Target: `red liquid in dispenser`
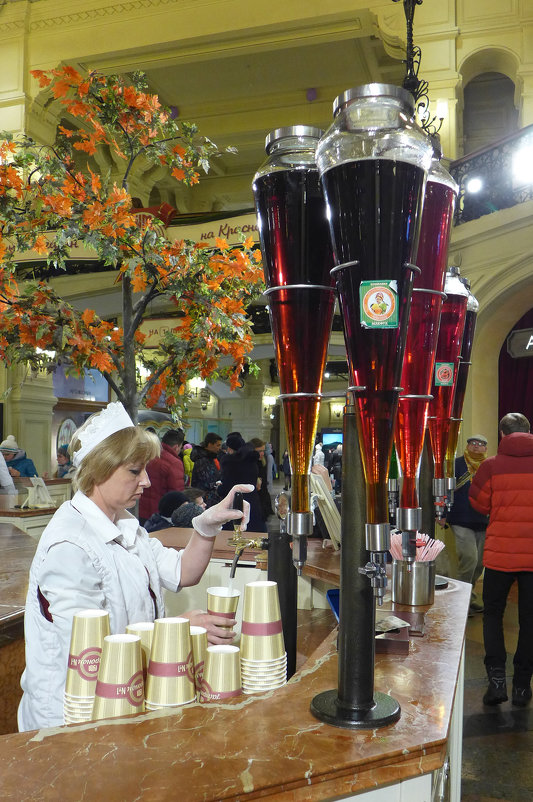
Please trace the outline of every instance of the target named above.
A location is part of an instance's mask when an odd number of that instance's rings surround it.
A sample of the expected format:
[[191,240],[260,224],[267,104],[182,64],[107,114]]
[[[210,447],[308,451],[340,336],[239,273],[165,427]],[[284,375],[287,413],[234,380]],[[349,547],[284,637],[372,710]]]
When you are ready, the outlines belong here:
[[333,260],[325,204],[316,169],[296,169],[274,172],[256,179],[254,183],[254,191],[256,206],[261,221],[260,232],[266,285],[270,287],[301,283],[332,286],[333,282],[330,276]]
[[402,389],[398,407],[398,414],[395,431],[395,443],[403,477],[400,507],[407,508],[419,507],[416,485],[422,450],[427,419],[429,398],[404,398],[408,395],[428,396],[431,389],[433,374],[435,352],[439,330],[439,324],[442,296],[415,290],[412,295],[407,338],[401,382]]
[[454,190],[436,181],[427,180],[426,189],[416,263],[421,272],[415,276],[414,284],[416,288],[432,289],[439,292],[443,291],[445,281],[448,249],[456,197]]
[[305,512],[310,509],[309,488],[309,476],[320,405],[319,399],[312,397],[302,398],[283,398],[282,400],[291,468],[291,512]]
[[401,380],[402,394],[399,404],[395,438],[398,457],[402,469],[403,479],[400,506],[406,508],[415,508],[419,506],[416,484],[424,441],[429,399],[403,398],[409,395],[428,395],[431,390],[442,303],[442,297],[436,294],[443,291],[446,273],[447,255],[456,196],[453,189],[437,181],[427,180],[419,243],[416,262],[421,272],[415,274],[414,283],[416,290],[412,295],[406,346]]
[[279,288],[268,295],[268,301],[279,376],[281,393],[318,393],[321,389],[335,299],[333,291],[305,287],[294,289]]
[[458,366],[455,392],[451,416],[452,420],[450,426],[446,454],[446,472],[448,477],[453,477],[455,473],[455,458],[464,401],[470,365],[470,361],[477,318],[477,311],[467,309],[461,351],[461,359]]
[[[434,377],[431,393],[434,399],[429,403],[428,426],[434,462],[434,478],[444,478],[444,462],[446,454],[457,372],[465,323],[467,297],[449,294],[442,307],[439,335],[437,347]],[[444,366],[444,372],[448,372],[447,364],[451,366],[452,376],[452,384],[436,383],[435,377],[442,369],[438,366]],[[444,381],[441,374],[440,381]]]

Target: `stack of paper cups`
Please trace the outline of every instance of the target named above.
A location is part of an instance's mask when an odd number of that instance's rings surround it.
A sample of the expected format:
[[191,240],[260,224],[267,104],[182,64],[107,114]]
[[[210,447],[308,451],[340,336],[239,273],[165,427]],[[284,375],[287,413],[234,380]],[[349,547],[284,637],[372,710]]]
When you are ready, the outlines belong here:
[[144,688],[140,640],[139,636],[128,634],[117,634],[105,636],[100,668],[95,693],[93,713],[93,720],[116,717],[144,711]]
[[98,609],[91,609],[78,612],[73,617],[70,647],[64,695],[64,720],[66,724],[83,722],[92,720],[93,704],[104,639],[108,635],[110,630],[108,612]]
[[242,694],[240,667],[240,651],[237,646],[227,645],[214,645],[208,647],[204,674],[198,701],[205,702],[215,702],[224,701]]
[[152,646],[146,684],[146,698],[145,705],[147,710],[184,705],[196,699],[193,670],[193,660],[189,620],[184,618],[175,617],[171,618],[156,619],[154,627]]
[[207,636],[207,631],[204,627],[196,626],[191,626],[190,629],[193,657],[193,666],[194,680],[197,698],[199,698],[200,689],[201,689],[205,665],[206,654],[208,645]]
[[278,688],[286,683],[287,661],[283,635],[277,583],[273,581],[257,581],[246,584],[244,593],[243,616],[240,646],[241,650],[241,664],[242,686],[244,693],[250,694]]
[[137,622],[126,626],[126,633],[136,635],[140,638],[143,676],[144,682],[146,682],[147,672],[150,656],[154,626],[154,622]]

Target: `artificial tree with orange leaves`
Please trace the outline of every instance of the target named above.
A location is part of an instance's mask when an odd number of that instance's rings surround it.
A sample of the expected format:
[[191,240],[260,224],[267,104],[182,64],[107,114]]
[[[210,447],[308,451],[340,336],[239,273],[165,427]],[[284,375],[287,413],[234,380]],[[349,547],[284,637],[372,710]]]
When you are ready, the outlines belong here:
[[[193,186],[218,152],[211,141],[199,137],[195,125],[173,121],[170,110],[162,107],[155,95],[148,94],[141,73],[126,79],[92,72],[84,76],[68,65],[54,70],[31,73],[64,108],[72,124],[59,125],[54,146],[42,146],[27,137],[14,138],[7,132],[0,143],[0,357],[7,363],[26,361],[35,366],[44,366],[52,350],[70,373],[97,368],[135,419],[140,405],[154,406],[164,393],[166,406],[179,416],[187,380],[193,376],[209,377],[226,376],[234,388],[253,344],[246,308],[262,288],[261,254],[250,239],[231,249],[224,240],[217,240],[215,249],[207,243],[166,239],[155,225],[137,223],[127,182],[138,158],[166,168],[176,180]],[[77,310],[56,292],[52,276],[64,270],[75,248],[81,246],[94,250],[96,259],[116,272],[116,281],[120,283],[122,304],[120,325],[99,318],[93,310]],[[166,333],[155,350],[144,349],[140,326],[153,300],[163,299],[173,306],[177,326]],[[120,180],[99,174],[91,160],[100,147],[110,148],[115,162],[123,165]],[[32,250],[48,266],[49,273],[25,269],[19,255]]]

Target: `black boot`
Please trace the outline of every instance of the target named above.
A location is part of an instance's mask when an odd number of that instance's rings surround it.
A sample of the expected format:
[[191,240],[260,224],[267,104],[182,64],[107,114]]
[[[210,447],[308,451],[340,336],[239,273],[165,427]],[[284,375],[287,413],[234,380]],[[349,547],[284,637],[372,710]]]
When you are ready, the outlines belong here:
[[502,668],[487,668],[489,683],[487,691],[483,697],[483,705],[492,706],[500,704],[508,700],[505,670]]
[[522,683],[516,684],[513,678],[512,697],[512,704],[515,706],[524,707],[528,704],[532,697],[532,691],[529,683]]

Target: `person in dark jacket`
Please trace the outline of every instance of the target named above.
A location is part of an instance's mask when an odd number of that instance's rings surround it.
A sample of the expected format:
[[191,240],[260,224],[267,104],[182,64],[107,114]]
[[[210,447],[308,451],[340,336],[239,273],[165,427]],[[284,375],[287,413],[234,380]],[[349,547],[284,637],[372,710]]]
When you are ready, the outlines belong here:
[[[488,520],[487,516],[480,513],[473,509],[469,501],[468,495],[472,479],[487,456],[487,438],[482,435],[473,435],[467,439],[467,444],[463,455],[455,460],[455,469],[456,485],[453,505],[446,518],[454,533],[458,564],[458,572],[457,579],[471,584],[473,589],[483,570],[483,553],[486,529]],[[477,613],[483,611],[483,604],[477,600],[474,590],[472,590],[470,613]]]
[[268,470],[267,461],[265,455],[265,443],[259,438],[253,438],[249,441],[259,456],[258,468],[259,472],[259,476],[258,491],[260,499],[263,519],[266,521],[274,512],[272,507],[272,503],[268,483]]
[[469,497],[472,507],[482,514],[489,514],[484,553],[484,567],[483,599],[484,605],[483,632],[485,655],[484,661],[490,685],[482,701],[487,705],[497,705],[507,700],[506,669],[506,650],[504,637],[503,620],[508,594],[515,581],[518,585],[518,608],[519,628],[518,641],[513,660],[512,704],[521,707],[527,705],[532,697],[531,682],[533,671],[533,437],[528,419],[520,413],[510,413],[502,418],[499,425],[500,439],[497,455],[482,463],[472,481]]
[[[237,448],[239,441],[237,437],[227,436],[228,453],[223,456],[221,460],[222,482],[220,488],[220,495],[224,494],[226,486],[233,487],[235,476],[248,477],[240,483],[253,485],[254,491],[246,495],[246,499],[250,505],[250,519],[247,528],[249,532],[266,532],[267,528],[262,510],[258,489],[259,483],[259,468],[260,454],[254,447],[252,443],[246,443]],[[233,529],[233,525],[229,523],[222,528]]]
[[166,431],[161,440],[161,452],[160,456],[150,461],[147,466],[147,471],[151,485],[141,497],[139,504],[139,517],[141,523],[147,519],[158,510],[159,503],[163,496],[172,491],[183,491],[185,486],[184,466],[180,454],[184,439],[184,432],[180,429]]
[[188,496],[179,491],[172,491],[167,493],[160,499],[158,507],[158,512],[154,513],[144,524],[144,528],[149,532],[153,532],[172,527],[175,525],[172,520],[172,514],[181,506],[189,502]]
[[221,497],[218,493],[218,487],[221,477],[220,464],[218,458],[222,443],[222,439],[220,435],[213,432],[209,432],[200,445],[193,448],[191,455],[193,466],[191,481],[192,486],[199,488],[204,492],[204,498],[208,508],[217,503]]

